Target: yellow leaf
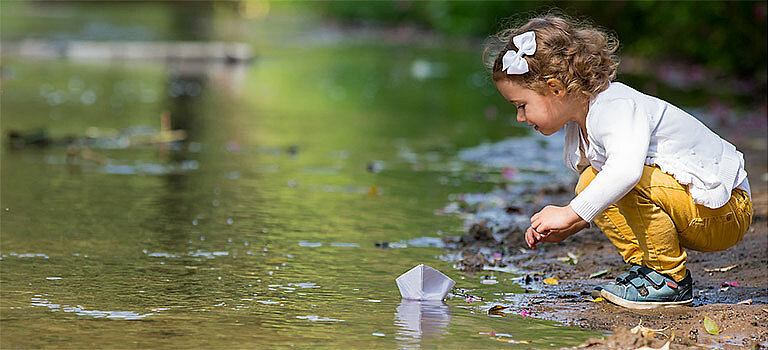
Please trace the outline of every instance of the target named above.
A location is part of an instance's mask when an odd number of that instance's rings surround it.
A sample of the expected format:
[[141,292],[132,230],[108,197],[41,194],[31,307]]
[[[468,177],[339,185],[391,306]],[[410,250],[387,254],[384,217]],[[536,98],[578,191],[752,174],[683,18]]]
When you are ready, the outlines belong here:
[[558,285],[559,283],[559,281],[557,277],[551,277],[543,280],[544,283],[550,285]]
[[606,300],[602,297],[598,297],[594,299],[588,298],[583,299],[583,301],[596,302],[600,302]]
[[719,334],[719,329],[716,323],[711,319],[707,316],[706,315],[703,322],[705,328],[708,333],[715,335]]

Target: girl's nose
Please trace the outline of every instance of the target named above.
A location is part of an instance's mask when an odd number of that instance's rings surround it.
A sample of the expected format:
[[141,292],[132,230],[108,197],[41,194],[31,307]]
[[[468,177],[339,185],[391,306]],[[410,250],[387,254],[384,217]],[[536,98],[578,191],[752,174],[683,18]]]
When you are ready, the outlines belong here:
[[518,109],[516,117],[518,122],[522,123],[525,122],[526,122],[526,117],[525,119],[524,111]]

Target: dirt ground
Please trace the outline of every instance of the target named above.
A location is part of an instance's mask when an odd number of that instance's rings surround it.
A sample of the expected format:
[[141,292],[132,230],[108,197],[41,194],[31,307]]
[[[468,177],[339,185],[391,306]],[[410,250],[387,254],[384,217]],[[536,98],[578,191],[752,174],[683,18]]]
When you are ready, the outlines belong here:
[[[484,274],[481,267],[494,259],[487,252],[504,251],[504,261],[529,273],[522,278],[523,285],[530,293],[516,295],[515,303],[529,311],[533,317],[558,321],[564,324],[612,332],[606,339],[590,339],[578,348],[636,349],[645,346],[658,349],[670,341],[670,348],[768,348],[768,239],[768,187],[764,178],[768,170],[763,134],[756,143],[741,146],[748,164],[754,209],[753,223],[741,242],[725,251],[712,253],[688,252],[688,267],[694,279],[694,304],[690,306],[651,310],[629,310],[604,301],[591,301],[590,293],[594,286],[614,280],[626,267],[616,250],[604,235],[596,228],[583,231],[558,244],[539,244],[536,251],[521,249],[525,247],[521,232],[509,232],[501,243],[496,243],[488,229],[477,224],[461,237],[445,240],[463,253],[464,258],[456,265],[466,271]],[[561,190],[541,195],[545,202],[513,210],[530,215],[546,204],[566,205],[572,197],[569,190]],[[704,325],[705,316],[713,320],[719,329],[719,334],[714,335],[707,332]],[[544,279],[553,277],[558,279],[558,285],[544,283]],[[609,269],[608,273],[590,279],[590,274]],[[737,282],[738,286],[724,286],[724,282]],[[639,323],[645,328],[645,332],[637,332]],[[570,253],[578,261],[568,261]]]

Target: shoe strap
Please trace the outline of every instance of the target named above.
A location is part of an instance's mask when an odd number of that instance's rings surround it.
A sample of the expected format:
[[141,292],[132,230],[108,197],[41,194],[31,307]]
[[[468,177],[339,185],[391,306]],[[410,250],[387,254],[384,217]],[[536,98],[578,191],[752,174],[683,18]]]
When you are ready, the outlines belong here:
[[627,283],[638,275],[637,270],[642,267],[638,265],[632,265],[628,271],[617,277],[616,281],[618,282],[616,283]]
[[653,285],[655,289],[659,290],[666,284],[667,278],[661,274],[647,267],[642,267],[637,270],[638,274]]

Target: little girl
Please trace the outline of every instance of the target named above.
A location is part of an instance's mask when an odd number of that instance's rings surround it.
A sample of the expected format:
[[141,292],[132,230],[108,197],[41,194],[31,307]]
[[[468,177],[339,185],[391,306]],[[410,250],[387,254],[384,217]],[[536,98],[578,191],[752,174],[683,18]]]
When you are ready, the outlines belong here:
[[517,119],[545,135],[550,135],[565,127],[564,161],[569,168],[580,174],[574,199],[565,207],[548,206],[533,216],[525,235],[526,242],[534,250],[538,242],[559,242],[594,223],[607,235],[631,269],[613,282],[597,287],[595,291],[611,302],[625,307],[642,309],[691,303],[693,298],[691,273],[686,269],[686,248],[706,252],[724,250],[740,241],[751,223],[752,209],[749,186],[742,153],[686,112],[664,101],[637,91],[619,82],[613,82],[619,62],[615,52],[619,42],[602,31],[563,17],[548,15],[530,20],[520,27],[505,30],[492,37],[486,45],[484,55],[496,86],[502,96],[517,107]]

